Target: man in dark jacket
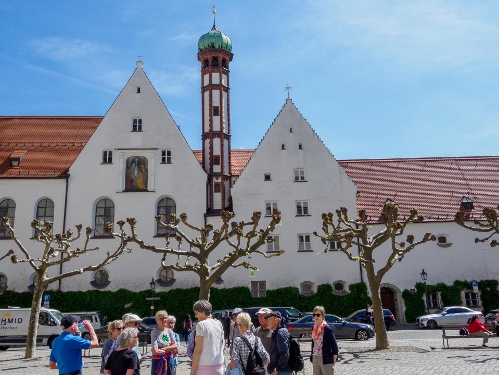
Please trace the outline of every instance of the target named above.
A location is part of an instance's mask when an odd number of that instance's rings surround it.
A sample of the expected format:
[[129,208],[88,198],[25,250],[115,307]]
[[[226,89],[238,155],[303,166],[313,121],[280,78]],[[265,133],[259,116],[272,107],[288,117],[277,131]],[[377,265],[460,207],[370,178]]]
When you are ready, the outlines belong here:
[[276,311],[267,314],[266,317],[269,323],[269,329],[275,330],[272,336],[272,340],[270,348],[270,362],[267,368],[267,372],[272,375],[283,375],[292,374],[292,371],[288,364],[289,358],[290,338],[291,338],[290,334],[286,328],[279,328],[282,317],[280,312]]

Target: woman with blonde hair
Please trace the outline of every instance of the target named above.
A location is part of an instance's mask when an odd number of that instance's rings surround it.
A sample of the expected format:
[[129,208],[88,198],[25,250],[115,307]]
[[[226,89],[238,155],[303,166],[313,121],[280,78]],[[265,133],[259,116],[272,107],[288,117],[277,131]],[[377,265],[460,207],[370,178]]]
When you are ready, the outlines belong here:
[[104,343],[101,355],[102,359],[100,373],[104,373],[104,367],[106,359],[109,354],[112,345],[114,341],[123,329],[123,320],[114,320],[108,324],[107,328],[108,328],[108,338]]
[[133,375],[138,368],[138,358],[137,354],[133,348],[138,344],[138,334],[139,332],[137,328],[124,328],[119,336],[119,347],[110,354],[104,368],[104,374],[119,375]]
[[334,375],[334,365],[337,359],[338,353],[338,346],[332,328],[327,323],[325,319],[325,310],[323,306],[316,306],[313,310],[314,326],[312,332],[312,346],[310,358],[313,366],[313,375]]
[[167,324],[168,315],[166,311],[160,310],[154,315],[157,323],[157,327],[151,331],[151,348],[152,356],[151,375],[173,375],[168,372],[169,367],[169,361],[172,355],[178,354],[178,347],[172,330],[167,327],[166,322]]
[[241,365],[242,373],[245,373],[249,354],[252,348],[256,346],[259,354],[263,361],[263,365],[267,365],[270,359],[269,355],[263,346],[261,340],[251,332],[251,328],[252,324],[250,314],[243,312],[238,314],[236,321],[239,331],[242,334],[234,339],[233,351],[231,356],[230,369],[234,370],[237,365]]

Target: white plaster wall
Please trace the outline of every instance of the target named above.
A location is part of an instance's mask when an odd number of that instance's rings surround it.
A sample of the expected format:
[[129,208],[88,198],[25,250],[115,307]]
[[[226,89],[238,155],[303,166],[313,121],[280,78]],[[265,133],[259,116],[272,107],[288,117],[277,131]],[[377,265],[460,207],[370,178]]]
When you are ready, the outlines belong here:
[[[124,220],[128,217],[136,217],[139,236],[147,242],[164,246],[164,239],[154,237],[156,230],[156,204],[161,197],[168,196],[175,200],[177,214],[187,212],[190,220],[194,225],[202,225],[206,202],[206,175],[200,166],[180,131],[142,70],[138,68],[133,75],[71,168],[69,184],[69,206],[67,222],[69,227],[81,223],[85,226],[93,226],[95,204],[101,197],[109,197],[115,203],[115,221]],[[149,161],[150,167],[154,166],[155,191],[133,192],[116,192],[116,182],[125,166],[114,159],[111,165],[101,164],[101,154],[103,149],[111,149],[118,153],[123,152],[130,154],[145,152],[154,156]],[[107,289],[115,290],[121,288],[140,290],[144,288],[159,268],[160,255],[150,254],[142,250],[136,250],[106,268],[111,272],[111,284]],[[66,280],[63,284],[63,290],[83,290],[89,288],[90,274],[85,274],[78,277]],[[112,251],[116,246],[116,239],[92,239],[91,246],[99,246],[102,251]],[[131,115],[143,118],[143,132],[139,134],[131,131]],[[79,259],[73,263],[71,267],[92,263],[103,256],[96,254],[85,259]],[[168,149],[172,151],[172,164],[161,164],[161,149]],[[136,95],[135,86],[141,86],[141,94]]]
[[[355,199],[356,187],[296,108],[289,98],[240,176],[232,191],[235,212],[238,220],[249,219],[254,210],[265,212],[265,201],[277,201],[283,218],[282,225],[277,228],[275,233],[280,235],[281,249],[285,250],[285,255],[268,261],[253,255],[252,260],[259,269],[258,278],[267,280],[267,288],[272,289],[285,286],[298,286],[303,281],[312,281],[317,284],[344,279],[347,283],[360,282],[360,273],[357,265],[347,259],[343,254],[333,253],[323,254],[324,246],[312,233],[321,229],[322,225],[321,213],[344,206],[355,212]],[[298,252],[298,233],[311,234],[312,252]],[[308,200],[310,216],[302,217],[296,216],[296,200]],[[306,182],[294,182],[294,170],[297,166],[306,170]],[[242,274],[238,282],[245,282],[249,285],[251,281],[249,272]],[[264,181],[264,173],[271,173],[272,181]],[[227,275],[227,279],[238,279],[235,272],[233,276]],[[303,147],[302,151],[297,148],[300,142]],[[286,149],[280,150],[284,142]],[[261,222],[269,221],[268,217]]]
[[[39,244],[36,240],[32,239],[34,233],[30,222],[36,218],[36,206],[41,198],[50,198],[54,203],[54,232],[59,233],[63,232],[64,204],[66,184],[65,179],[2,179],[0,186],[0,201],[6,198],[14,200],[16,205],[14,228],[18,238],[31,255],[35,257],[43,251],[43,246]],[[0,264],[0,273],[7,275],[8,289],[20,292],[27,291],[28,279],[33,270],[28,264],[19,264],[13,265],[9,259],[4,259]],[[0,250],[2,255],[10,249],[14,250],[19,259],[25,258],[11,239],[0,239]]]

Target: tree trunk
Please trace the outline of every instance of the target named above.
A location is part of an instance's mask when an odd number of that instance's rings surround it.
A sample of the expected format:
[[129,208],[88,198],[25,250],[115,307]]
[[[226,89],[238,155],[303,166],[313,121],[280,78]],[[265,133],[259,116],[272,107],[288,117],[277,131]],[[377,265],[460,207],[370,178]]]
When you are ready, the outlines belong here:
[[372,306],[375,329],[376,337],[376,350],[382,350],[390,348],[385,324],[379,284],[378,284],[374,275],[374,268],[370,271],[368,266],[366,269],[368,278],[372,301]]
[[42,281],[43,275],[38,274],[35,279],[35,284],[34,293],[32,301],[31,309],[29,321],[27,338],[26,343],[25,358],[31,358],[35,357],[36,353],[36,345],[37,333],[39,318],[40,309],[44,292],[45,286]]
[[208,277],[204,277],[203,275],[200,275],[200,285],[199,296],[199,300],[205,300],[209,301],[210,295],[210,288],[212,284],[209,282]]

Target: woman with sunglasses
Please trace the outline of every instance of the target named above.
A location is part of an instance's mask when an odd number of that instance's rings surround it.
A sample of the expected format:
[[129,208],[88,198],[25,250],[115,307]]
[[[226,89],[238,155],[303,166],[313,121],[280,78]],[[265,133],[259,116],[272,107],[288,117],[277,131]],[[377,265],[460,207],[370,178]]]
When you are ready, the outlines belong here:
[[172,330],[167,325],[168,315],[166,311],[160,310],[154,315],[157,323],[157,327],[151,331],[151,347],[152,356],[151,375],[172,375],[169,369],[169,362],[172,356],[173,355],[178,354],[178,347]]
[[338,353],[338,346],[332,328],[327,323],[325,319],[325,308],[322,306],[316,306],[313,310],[314,326],[312,332],[312,346],[310,358],[313,366],[313,375],[334,375],[334,365],[337,359]]
[[113,343],[116,339],[123,329],[123,324],[122,320],[114,320],[108,324],[108,338],[104,343],[101,355],[102,359],[100,373],[102,374],[104,371],[104,367],[106,360],[107,356],[108,356]]

